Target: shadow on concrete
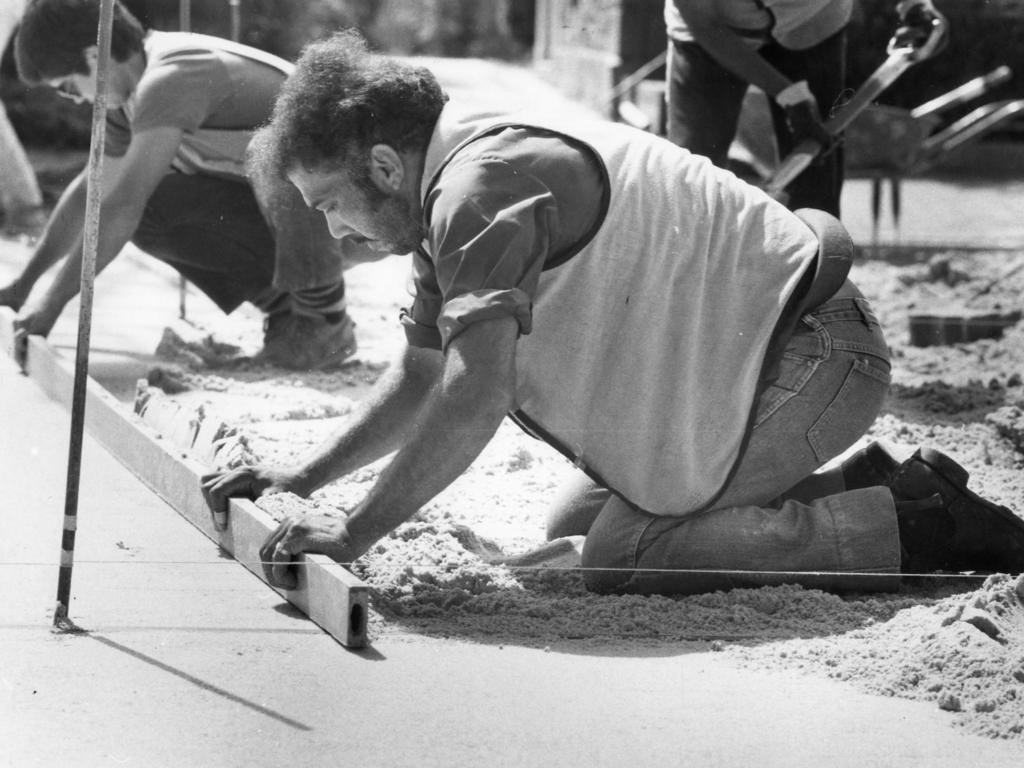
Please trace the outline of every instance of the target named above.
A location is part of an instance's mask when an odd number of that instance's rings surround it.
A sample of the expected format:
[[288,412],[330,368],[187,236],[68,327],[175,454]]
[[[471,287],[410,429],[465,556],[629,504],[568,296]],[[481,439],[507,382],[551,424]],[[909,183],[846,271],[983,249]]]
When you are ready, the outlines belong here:
[[108,647],[128,655],[137,660],[154,667],[185,681],[207,692],[244,707],[299,731],[312,731],[314,728],[203,680],[152,657],[101,635],[84,632],[85,636]]

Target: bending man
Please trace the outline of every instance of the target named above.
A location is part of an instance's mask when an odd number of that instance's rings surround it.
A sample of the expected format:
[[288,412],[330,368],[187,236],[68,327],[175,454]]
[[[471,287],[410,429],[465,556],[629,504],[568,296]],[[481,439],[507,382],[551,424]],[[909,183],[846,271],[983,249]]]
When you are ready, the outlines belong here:
[[[369,53],[361,39],[349,32],[307,48],[281,94],[271,123],[253,142],[262,168],[288,176],[311,208],[323,213],[336,237],[357,236],[383,252],[414,252],[415,299],[402,319],[408,343],[403,354],[342,430],[294,467],[246,467],[205,476],[202,484],[213,512],[223,512],[229,497],[287,491],[303,495],[394,451],[375,486],[347,517],[299,516],[284,521],[262,547],[272,583],[293,586],[289,562],[297,552],[319,552],[349,564],[466,470],[507,416],[569,457],[585,474],[549,520],[549,536],[587,534],[582,558],[590,588],[609,591],[690,592],[775,580],[863,590],[893,583],[903,568],[1024,569],[1024,522],[966,490],[966,473],[947,457],[926,449],[899,465],[876,443],[832,472],[813,472],[860,438],[880,410],[889,383],[890,363],[878,321],[846,272],[853,247],[841,226],[825,213],[807,210],[800,218],[753,186],[663,139],[619,125],[522,115],[471,115],[449,103],[431,73]],[[757,572],[742,580],[717,570]]]
[[[122,4],[116,2],[112,34],[102,206],[96,269],[104,269],[129,242],[171,266],[200,289],[226,314],[248,300],[266,313],[264,344],[259,360],[291,368],[333,367],[355,351],[354,327],[346,312],[341,244],[333,239],[322,219],[306,208],[291,185],[245,172],[245,155],[254,129],[268,119],[276,94],[292,68],[289,63],[261,51],[207,35],[146,31]],[[15,39],[16,62],[23,81],[48,85],[73,101],[95,100],[99,0],[31,0]],[[19,334],[48,335],[64,307],[79,291],[86,185],[85,170],[63,192],[27,265],[16,279],[0,290],[0,304],[21,311],[14,324]],[[47,291],[29,301],[38,278],[63,259],[63,263]]]

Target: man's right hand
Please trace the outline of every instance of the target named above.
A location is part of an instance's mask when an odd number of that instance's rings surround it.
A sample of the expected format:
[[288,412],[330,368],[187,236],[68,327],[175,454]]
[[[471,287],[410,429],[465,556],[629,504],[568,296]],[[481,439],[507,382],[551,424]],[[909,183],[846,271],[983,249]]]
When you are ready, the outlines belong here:
[[254,500],[260,496],[274,493],[291,492],[306,495],[297,491],[294,474],[282,468],[260,466],[244,466],[233,469],[204,474],[201,479],[201,489],[211,513],[215,528],[220,531],[226,530],[229,499],[233,497]]
[[27,298],[26,293],[20,289],[16,280],[7,285],[0,287],[0,306],[8,307],[16,312],[20,310]]

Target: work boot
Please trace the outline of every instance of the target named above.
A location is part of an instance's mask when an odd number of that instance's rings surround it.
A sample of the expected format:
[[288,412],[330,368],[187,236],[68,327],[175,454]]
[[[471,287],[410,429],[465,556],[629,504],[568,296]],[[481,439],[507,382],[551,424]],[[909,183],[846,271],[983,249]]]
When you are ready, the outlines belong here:
[[900,466],[890,485],[895,500],[902,547],[905,551],[904,570],[909,572],[950,571],[955,572],[966,571],[1024,573],[1024,521],[1010,510],[985,500],[967,488],[969,473],[949,457],[934,449],[922,448]]
[[313,316],[288,312],[268,314],[264,327],[264,345],[254,358],[255,362],[265,363],[293,370],[328,370],[337,368],[355,353],[357,346],[354,331],[355,324],[346,313]]
[[879,486],[889,486],[897,471],[900,467],[900,463],[879,443],[874,442],[846,458],[840,465],[846,489],[851,490]]

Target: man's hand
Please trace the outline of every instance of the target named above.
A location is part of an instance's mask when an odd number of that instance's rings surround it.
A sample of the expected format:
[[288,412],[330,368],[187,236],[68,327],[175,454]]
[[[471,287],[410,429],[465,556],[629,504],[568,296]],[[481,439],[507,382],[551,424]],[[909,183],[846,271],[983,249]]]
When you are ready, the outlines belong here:
[[28,335],[48,336],[60,315],[61,308],[54,308],[48,305],[44,305],[37,307],[33,307],[21,312],[13,322],[13,326],[16,332]]
[[204,474],[201,479],[201,487],[203,495],[211,512],[214,525],[216,529],[221,531],[226,530],[229,498],[238,497],[253,500],[265,494],[292,492],[302,496],[306,494],[296,492],[296,483],[293,473],[279,468],[256,466],[244,466],[235,469]]
[[337,562],[345,564],[352,562],[360,554],[354,551],[345,518],[326,515],[293,515],[281,522],[278,527],[265,541],[260,550],[263,572],[269,584],[284,589],[296,589],[297,578],[291,563],[295,555],[303,552],[327,555]]
[[55,310],[48,306],[43,306],[37,309],[30,309],[19,314],[12,322],[14,355],[16,361],[23,370],[27,364],[28,337],[31,335],[48,336],[60,315],[60,309]]
[[20,287],[18,281],[14,281],[7,285],[0,287],[0,306],[8,307],[16,312],[20,310],[27,298],[27,294]]
[[824,126],[816,101],[808,86],[806,81],[799,81],[784,89],[776,95],[775,100],[784,110],[788,126],[796,145],[809,140],[818,144],[825,150],[831,145],[833,139]]

